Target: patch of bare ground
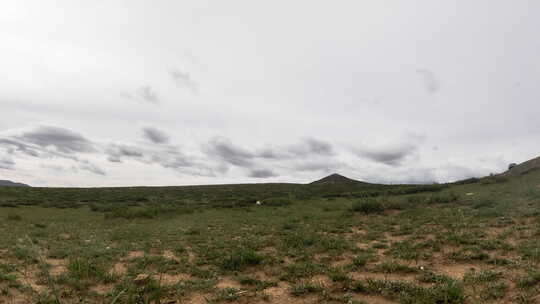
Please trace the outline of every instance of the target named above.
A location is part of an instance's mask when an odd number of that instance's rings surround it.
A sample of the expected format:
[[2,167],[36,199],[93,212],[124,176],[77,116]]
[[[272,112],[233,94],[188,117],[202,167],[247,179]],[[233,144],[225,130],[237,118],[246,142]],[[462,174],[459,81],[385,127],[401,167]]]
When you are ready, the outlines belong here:
[[110,271],[110,274],[114,275],[121,276],[125,275],[127,272],[127,268],[125,264],[121,262],[118,262],[114,264]]
[[294,259],[290,258],[292,257],[284,256],[282,259],[282,263],[287,266],[288,265],[290,265],[294,263]]
[[385,215],[390,216],[395,215],[400,213],[402,211],[391,209],[393,210],[386,210],[384,213]]
[[459,251],[461,249],[459,246],[451,245],[444,245],[443,247],[442,245],[440,252],[437,252],[437,254],[439,254],[441,259],[443,259],[451,253]]
[[105,295],[107,294],[114,289],[114,285],[112,284],[97,284],[99,285],[92,286],[88,289],[92,292],[94,292],[100,295]]
[[192,279],[191,275],[185,274],[158,274],[153,276],[153,279],[160,283],[161,285],[170,286],[174,285],[180,282],[185,281]]
[[[259,280],[264,281],[275,281],[275,276],[270,272],[268,273],[264,271],[255,271],[257,272],[250,273],[250,275]],[[281,274],[281,272],[276,272],[277,275]]]
[[10,289],[9,291],[9,295],[4,296],[0,296],[0,303],[5,304],[3,303],[10,304],[23,304],[32,303],[32,299],[27,295],[23,294],[17,290],[15,289]]
[[352,263],[354,256],[353,256],[349,254],[347,254],[340,256],[336,257],[331,260],[330,265],[335,268],[339,268],[344,267]]
[[484,230],[484,231],[489,238],[496,238],[503,234],[506,230],[506,227],[494,227],[492,226],[485,229]]
[[365,249],[369,249],[371,247],[371,243],[369,242],[366,243],[362,242],[358,242],[355,244],[357,248],[367,250]]
[[250,231],[254,229],[254,227],[250,225],[245,225],[241,227],[240,230],[245,231]]
[[269,301],[260,303],[290,304],[301,304],[314,303],[316,298],[316,297],[312,296],[306,297],[293,297],[290,293],[290,284],[283,282],[279,282],[278,286],[266,288],[263,293],[269,297]]
[[41,293],[47,290],[45,283],[39,277],[39,270],[36,264],[23,269],[19,272],[14,273],[18,281],[24,285],[31,288],[33,290],[38,293]]
[[45,262],[50,266],[48,271],[51,276],[58,276],[67,272],[67,267],[66,269],[67,261],[64,259],[45,259]]
[[132,251],[128,252],[127,256],[125,257],[129,260],[143,257],[145,256],[145,252],[144,251],[136,250],[137,251]]
[[481,269],[476,265],[470,264],[445,264],[443,265],[439,265],[436,267],[436,271],[443,273],[455,279],[457,279],[461,280],[468,271],[477,271]]
[[354,300],[359,301],[360,301],[371,304],[394,304],[399,302],[396,302],[392,301],[380,296],[362,295],[354,295],[353,298]]
[[241,284],[232,278],[230,277],[222,277],[215,286],[220,289],[228,288],[232,288],[239,289],[242,287]]
[[67,233],[61,233],[58,235],[59,239],[63,240],[67,240],[71,239],[71,235]]
[[276,248],[272,246],[268,246],[263,248],[260,250],[260,253],[267,255],[274,255],[278,252]]
[[367,231],[364,229],[360,227],[351,227],[351,233],[357,235],[363,235],[367,234]]
[[180,261],[178,257],[177,258],[173,251],[169,250],[164,250],[162,256],[167,259],[177,261],[177,262]]
[[311,276],[310,280],[312,283],[324,286],[324,287],[328,287],[332,285],[332,280],[326,275],[316,275],[312,277]]
[[179,302],[181,303],[192,304],[205,304],[209,303],[212,297],[210,295],[206,294],[198,293],[193,293],[187,300]]
[[409,237],[406,235],[393,235],[387,232],[385,234],[386,241],[387,240],[392,243],[400,242],[405,240]]
[[191,265],[192,264],[196,261],[196,256],[191,249],[189,249],[187,251],[188,261]]
[[415,275],[409,275],[393,274],[395,273],[390,274],[382,273],[360,272],[350,272],[349,275],[352,278],[356,280],[361,280],[374,279],[381,280],[400,281],[415,282]]

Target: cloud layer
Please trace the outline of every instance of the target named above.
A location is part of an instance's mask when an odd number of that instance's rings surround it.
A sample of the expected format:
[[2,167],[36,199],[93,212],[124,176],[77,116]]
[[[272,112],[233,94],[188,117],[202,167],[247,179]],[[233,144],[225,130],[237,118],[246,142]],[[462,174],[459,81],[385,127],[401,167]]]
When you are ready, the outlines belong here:
[[[108,169],[113,163],[116,168],[129,168],[136,164],[142,168],[155,166],[186,176],[213,177],[225,177],[235,175],[257,180],[278,178],[284,176],[309,176],[313,179],[322,175],[337,172],[350,172],[358,174],[372,182],[403,182],[408,183],[433,182],[441,179],[436,170],[422,166],[410,167],[420,161],[419,151],[424,141],[422,136],[406,136],[398,140],[376,145],[337,145],[324,140],[312,138],[304,138],[288,145],[241,146],[224,136],[210,138],[190,149],[174,144],[166,132],[154,127],[141,128],[142,140],[136,139],[113,142],[102,142],[90,139],[76,131],[61,127],[41,125],[33,127],[6,131],[0,134],[0,152],[7,156],[0,158],[0,169],[9,170],[17,170],[17,160],[38,162],[45,160],[60,160],[60,165],[40,165],[43,168],[67,175],[84,171],[97,176],[111,175]],[[468,177],[475,174],[469,168],[450,163],[445,171],[454,178]],[[383,172],[399,172],[399,177],[388,178]],[[374,175],[373,166],[382,165]]]
[[[510,162],[521,162],[540,155],[538,114],[540,70],[531,62],[537,62],[540,24],[538,1],[489,1],[489,15],[484,1],[417,1],[416,6],[404,1],[274,1],[258,2],[214,1],[202,7],[199,1],[131,1],[128,14],[123,0],[101,1],[97,7],[80,0],[50,2],[35,0],[3,0],[0,5],[3,44],[0,50],[0,105],[0,173],[2,178],[40,185],[94,186],[155,185],[288,181],[307,182],[333,172],[373,182],[445,181],[504,170]],[[426,140],[418,141],[406,134],[422,134]]]

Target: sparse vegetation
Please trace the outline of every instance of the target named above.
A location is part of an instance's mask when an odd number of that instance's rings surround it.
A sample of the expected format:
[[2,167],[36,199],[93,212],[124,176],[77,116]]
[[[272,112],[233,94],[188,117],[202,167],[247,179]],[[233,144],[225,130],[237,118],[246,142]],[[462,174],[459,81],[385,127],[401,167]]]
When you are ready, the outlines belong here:
[[364,199],[353,203],[352,210],[356,212],[360,212],[366,214],[380,213],[384,211],[385,209],[384,205],[379,201],[375,199]]
[[504,181],[467,180],[445,185],[400,185],[390,186],[352,183],[299,185],[283,184],[205,186],[197,187],[74,189],[0,188],[0,296],[0,302],[56,303],[209,303],[371,303],[372,299],[394,303],[464,303],[532,303],[540,293],[538,264],[540,260],[540,210],[539,199],[540,171],[530,171],[525,175],[505,176]]

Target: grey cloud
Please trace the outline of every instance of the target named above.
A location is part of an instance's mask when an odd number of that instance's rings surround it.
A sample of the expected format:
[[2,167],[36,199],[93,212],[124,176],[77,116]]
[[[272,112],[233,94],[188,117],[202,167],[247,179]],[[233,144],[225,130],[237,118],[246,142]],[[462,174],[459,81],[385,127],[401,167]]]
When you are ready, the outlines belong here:
[[431,93],[434,93],[438,91],[440,87],[440,83],[437,77],[433,71],[426,69],[419,69],[415,72],[420,76],[424,86],[427,91]]
[[321,140],[310,138],[308,138],[301,141],[300,143],[289,146],[277,147],[266,147],[260,150],[256,153],[256,157],[278,160],[295,159],[299,157],[318,156],[328,157],[335,155],[334,150],[331,144],[327,142]]
[[33,148],[26,144],[17,141],[12,139],[2,138],[0,138],[0,146],[6,147],[7,149],[7,153],[11,154],[15,154],[16,152],[20,152],[29,156],[35,157],[39,157],[40,154]]
[[20,153],[27,156],[38,158],[54,158],[67,159],[76,162],[82,170],[86,170],[99,175],[105,175],[105,172],[94,164],[87,160],[80,159],[77,154],[86,153],[98,153],[97,145],[80,134],[65,128],[50,126],[40,126],[27,131],[23,131],[18,134],[0,138],[0,146],[5,147],[7,152],[13,155]]
[[165,144],[169,142],[169,136],[164,132],[156,128],[150,127],[145,127],[147,128],[143,128],[143,137],[149,141],[156,144]]
[[265,147],[257,152],[257,156],[262,158],[269,159],[283,159],[290,158],[291,154],[290,156],[286,151],[278,151],[281,150],[285,150],[283,149],[269,147]]
[[140,101],[153,104],[159,104],[160,100],[157,94],[153,88],[149,85],[143,85],[138,88],[132,93],[123,93],[122,95],[128,99]]
[[0,169],[13,169],[15,162],[12,160],[6,157],[2,158],[0,158]]
[[131,146],[120,144],[111,144],[106,150],[107,155],[108,153],[108,160],[112,162],[123,162],[120,160],[124,157],[133,158],[138,158],[143,157],[143,152],[139,148]]
[[158,164],[164,168],[173,169],[179,173],[197,176],[215,176],[216,172],[224,172],[223,167],[219,166],[214,167],[209,165],[183,153],[176,148],[170,148],[164,151],[154,152],[149,159],[148,162]]
[[295,145],[288,148],[288,151],[298,156],[316,155],[325,156],[332,156],[334,153],[333,148],[331,144],[324,141],[311,138],[308,138],[303,140],[302,144]]
[[125,158],[148,165],[158,165],[164,168],[172,169],[182,174],[186,174],[198,176],[214,176],[216,172],[223,172],[219,166],[213,167],[195,159],[195,157],[184,154],[178,147],[162,145],[150,148],[142,146],[115,143],[110,145],[104,150],[107,155],[107,159],[111,162],[121,163]]
[[93,143],[79,134],[70,130],[62,128],[49,126],[40,126],[33,130],[24,132],[22,134],[14,137],[20,142],[14,145],[23,151],[28,147],[24,144],[33,144],[43,148],[53,147],[59,152],[71,154],[77,152],[86,153],[91,152],[95,152],[96,150]]
[[107,173],[96,165],[86,161],[78,165],[81,170],[84,170],[94,174],[99,175],[105,176],[106,174]]
[[358,156],[364,157],[373,161],[391,166],[399,166],[403,160],[414,153],[418,149],[415,145],[408,143],[403,143],[405,144],[400,144],[383,147],[363,147],[359,149],[352,149]]
[[252,160],[255,158],[255,155],[249,151],[240,147],[236,146],[228,139],[222,137],[211,140],[208,144],[205,149],[206,154],[212,157],[216,157],[225,162],[234,165],[241,167],[251,167],[253,164]]
[[176,68],[169,70],[169,74],[177,86],[187,88],[191,90],[192,92],[196,93],[198,90],[198,83],[193,80],[190,74],[181,70],[177,68]]
[[250,177],[257,178],[266,178],[279,176],[271,170],[267,169],[254,169],[250,171],[248,176]]
[[[205,146],[204,151],[211,159],[217,159],[223,163],[245,168],[252,168],[259,165],[265,165],[265,161],[270,161],[279,167],[301,171],[312,171],[323,170],[327,171],[340,166],[330,157],[335,155],[332,145],[323,141],[310,138],[302,140],[300,143],[287,146],[269,146],[254,150],[249,150],[234,144],[227,138],[220,137],[212,140]],[[269,171],[259,171],[263,169],[252,169],[249,174],[250,177],[270,177],[273,172]]]

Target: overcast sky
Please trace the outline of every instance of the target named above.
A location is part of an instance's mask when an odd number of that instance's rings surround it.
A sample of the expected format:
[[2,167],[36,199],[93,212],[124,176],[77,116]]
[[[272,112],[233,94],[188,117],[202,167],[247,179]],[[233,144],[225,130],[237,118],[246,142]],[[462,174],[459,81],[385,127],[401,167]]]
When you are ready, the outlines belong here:
[[532,0],[383,0],[325,1],[309,0],[240,1],[42,0],[4,0],[0,2],[0,177],[37,186],[93,186],[172,185],[249,182],[308,182],[334,172],[365,181],[392,183],[444,182],[503,171],[510,162],[521,162],[540,155],[540,1]]

